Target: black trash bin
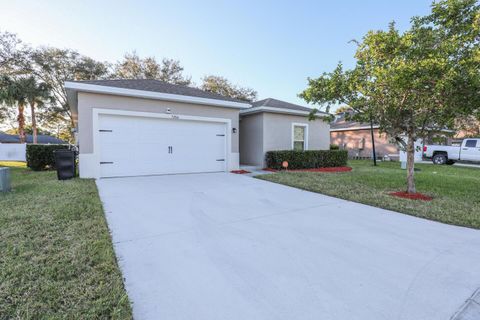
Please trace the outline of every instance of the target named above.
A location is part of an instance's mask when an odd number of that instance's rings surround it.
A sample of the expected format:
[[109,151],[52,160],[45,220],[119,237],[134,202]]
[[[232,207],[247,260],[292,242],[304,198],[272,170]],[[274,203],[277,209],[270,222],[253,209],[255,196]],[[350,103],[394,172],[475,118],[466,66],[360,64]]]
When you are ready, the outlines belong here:
[[59,149],[54,151],[55,159],[55,166],[57,173],[58,180],[66,180],[75,177],[75,152],[72,150]]

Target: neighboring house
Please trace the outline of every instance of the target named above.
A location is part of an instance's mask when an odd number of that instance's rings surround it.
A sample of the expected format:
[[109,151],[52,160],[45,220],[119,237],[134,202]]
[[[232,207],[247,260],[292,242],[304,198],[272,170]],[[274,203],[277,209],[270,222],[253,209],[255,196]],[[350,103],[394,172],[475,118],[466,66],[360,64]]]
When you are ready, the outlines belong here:
[[[293,105],[289,107],[260,105],[252,107],[250,103],[185,86],[170,84],[155,80],[100,80],[96,81],[65,82],[68,100],[76,125],[76,136],[79,147],[79,176],[92,178],[162,174],[208,172],[218,172],[239,169],[241,154],[244,147],[239,145],[262,141],[275,149],[290,149],[295,145],[299,149],[301,144],[305,149],[320,148],[327,149],[329,144],[328,133],[329,125],[319,120],[310,123],[306,119],[309,109],[297,109],[302,107]],[[240,113],[242,118],[242,128],[250,117],[262,117],[262,125],[257,137],[251,135],[240,139],[242,131],[250,129],[239,128]],[[292,142],[293,133],[296,129],[298,139]],[[317,142],[314,138],[316,134],[322,142]],[[294,123],[300,123],[298,129]]]
[[[330,125],[330,143],[337,145],[342,149],[348,150],[349,158],[355,159],[358,158],[373,158],[373,152],[370,123],[365,123],[354,121],[345,120],[345,113],[337,116],[335,120]],[[373,127],[375,147],[377,159],[388,158],[392,160],[399,160],[401,151],[397,145],[384,133],[380,133],[379,126],[374,124]],[[428,132],[428,136],[424,142],[421,138],[416,142],[417,148],[416,156],[420,161],[422,156],[421,146],[424,144],[439,144],[448,145],[452,143],[452,137],[453,131],[449,130],[443,130],[437,131],[433,130]]]
[[252,108],[240,110],[240,161],[242,164],[265,167],[265,154],[267,151],[280,150],[288,150],[292,149],[297,150],[314,150],[329,149],[329,123],[322,120],[321,117],[329,114],[318,112],[316,121],[308,121],[308,115],[312,109],[305,107],[274,99],[270,98],[252,103]]
[[[369,123],[364,123],[353,121],[348,121],[342,116],[341,116],[331,123],[330,128],[330,143],[337,145],[342,149],[348,150],[349,158],[372,158],[373,152],[371,133],[371,128]],[[374,125],[373,128],[376,153],[378,158],[383,158],[385,155],[395,160],[399,160],[399,150],[398,146],[390,141],[386,134],[380,133],[378,125]]]
[[[47,135],[37,135],[37,143],[40,144],[66,144],[68,143],[60,139]],[[0,143],[20,143],[20,140],[18,135],[13,135],[0,132]],[[31,135],[26,135],[26,143],[33,143],[33,136]]]

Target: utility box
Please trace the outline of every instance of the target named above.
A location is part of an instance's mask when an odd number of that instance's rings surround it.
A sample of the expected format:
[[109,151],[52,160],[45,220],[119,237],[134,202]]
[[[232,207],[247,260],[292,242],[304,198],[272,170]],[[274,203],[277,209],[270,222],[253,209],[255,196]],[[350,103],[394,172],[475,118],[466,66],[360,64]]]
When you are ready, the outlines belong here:
[[71,150],[65,150],[61,149],[54,151],[55,159],[55,166],[57,173],[58,180],[64,180],[71,179],[75,177],[75,152]]
[[7,192],[11,191],[11,183],[10,168],[4,167],[0,167],[0,192]]

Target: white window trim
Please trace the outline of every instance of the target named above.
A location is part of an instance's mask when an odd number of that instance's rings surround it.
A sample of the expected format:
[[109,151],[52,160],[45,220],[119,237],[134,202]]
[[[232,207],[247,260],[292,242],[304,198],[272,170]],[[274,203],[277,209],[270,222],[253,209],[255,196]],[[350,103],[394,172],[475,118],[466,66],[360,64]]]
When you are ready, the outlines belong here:
[[291,150],[294,150],[294,141],[295,143],[294,136],[294,129],[296,126],[303,127],[305,128],[304,133],[304,150],[308,150],[308,136],[309,138],[308,129],[308,124],[304,123],[292,123],[291,130]]

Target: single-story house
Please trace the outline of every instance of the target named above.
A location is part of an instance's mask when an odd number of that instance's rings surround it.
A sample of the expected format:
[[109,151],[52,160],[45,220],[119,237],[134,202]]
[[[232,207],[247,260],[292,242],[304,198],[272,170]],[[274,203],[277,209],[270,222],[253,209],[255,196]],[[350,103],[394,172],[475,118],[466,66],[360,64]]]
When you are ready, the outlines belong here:
[[314,121],[309,121],[308,116],[312,109],[306,107],[270,98],[269,98],[252,103],[252,108],[244,109],[240,111],[240,161],[242,164],[265,167],[265,154],[267,151],[282,150],[325,150],[329,149],[329,123],[320,118],[328,114],[321,112],[317,113],[317,119]]
[[[351,120],[347,120],[345,113],[336,116],[334,121],[330,125],[330,142],[340,148],[348,151],[349,158],[373,158],[373,151],[371,133],[371,124]],[[384,133],[380,132],[378,125],[373,124],[373,129],[376,155],[378,159],[387,158],[391,160],[399,160],[401,152],[397,144],[394,143],[391,138]],[[421,138],[416,143],[417,146],[421,146],[424,144],[442,144],[446,145],[451,144],[452,140],[451,136],[453,132],[449,130],[443,130],[439,131],[431,130],[424,142]],[[421,160],[422,154],[421,150],[418,150],[416,156]]]
[[[346,121],[343,116],[330,124],[330,143],[336,145],[348,151],[349,158],[372,158],[373,154],[373,151],[371,135],[371,127],[369,123],[365,123],[354,121]],[[378,159],[387,156],[398,161],[400,151],[398,146],[389,139],[386,134],[379,132],[379,125],[373,125],[375,148]]]
[[[55,137],[48,135],[37,135],[37,143],[40,144],[66,144],[68,143],[64,141]],[[20,143],[20,139],[18,135],[7,134],[3,132],[0,132],[0,143]],[[26,143],[33,143],[33,136],[29,134],[28,134],[24,137],[26,137]]]
[[[247,102],[185,86],[171,84],[155,80],[93,80],[91,81],[73,81],[65,82],[68,100],[76,127],[76,137],[79,148],[79,167],[80,177],[92,178],[183,173],[216,172],[235,170],[239,169],[243,151],[250,163],[260,164],[260,153],[273,148],[288,149],[302,145],[304,149],[322,148],[329,149],[328,125],[321,120],[308,123],[307,118],[308,110],[299,110],[296,105],[270,106],[259,104],[253,106]],[[242,131],[248,131],[250,119],[262,119],[260,126],[257,122],[258,135],[242,135]],[[248,156],[249,152],[245,145],[259,143],[262,149],[254,149],[253,155]],[[314,137],[315,133],[319,135],[319,143]]]

